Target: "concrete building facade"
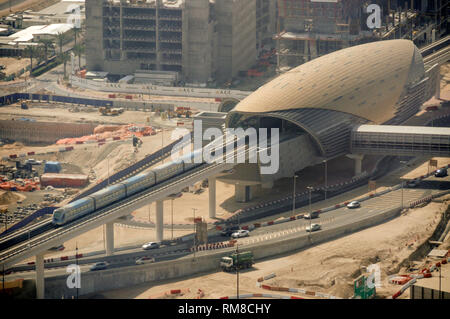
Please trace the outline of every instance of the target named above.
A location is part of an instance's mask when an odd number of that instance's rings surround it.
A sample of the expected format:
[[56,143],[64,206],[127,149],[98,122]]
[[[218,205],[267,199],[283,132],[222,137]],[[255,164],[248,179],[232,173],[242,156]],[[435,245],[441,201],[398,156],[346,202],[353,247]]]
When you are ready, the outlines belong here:
[[[257,47],[269,38],[274,29],[275,13],[275,0],[150,0],[146,1],[128,0],[86,0],[86,39],[87,69],[95,71],[105,71],[111,74],[124,75],[132,74],[138,70],[175,71],[180,73],[180,77],[184,82],[202,84],[215,79],[222,81],[229,81],[241,71],[245,71],[255,64],[257,56]],[[257,11],[257,1],[259,6]]]

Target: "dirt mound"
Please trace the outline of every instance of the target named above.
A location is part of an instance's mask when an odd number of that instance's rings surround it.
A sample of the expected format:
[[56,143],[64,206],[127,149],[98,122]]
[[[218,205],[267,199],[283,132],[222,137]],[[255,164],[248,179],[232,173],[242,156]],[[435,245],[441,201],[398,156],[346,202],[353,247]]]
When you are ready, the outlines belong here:
[[94,130],[94,134],[98,134],[106,132],[112,132],[117,131],[123,129],[123,126],[113,125],[98,125]]
[[15,194],[12,192],[1,192],[0,195],[0,205],[8,205],[12,203],[14,203],[21,199],[21,197],[16,194]]

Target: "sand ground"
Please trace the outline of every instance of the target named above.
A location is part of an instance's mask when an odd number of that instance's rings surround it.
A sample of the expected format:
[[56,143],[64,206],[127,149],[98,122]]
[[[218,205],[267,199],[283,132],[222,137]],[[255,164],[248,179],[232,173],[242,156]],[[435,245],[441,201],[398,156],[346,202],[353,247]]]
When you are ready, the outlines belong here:
[[[447,209],[450,196],[447,196],[445,203],[433,202],[424,207],[408,210],[399,217],[381,225],[364,230],[339,239],[312,247],[308,249],[257,262],[253,269],[240,273],[240,293],[260,293],[265,291],[256,286],[257,278],[275,273],[276,277],[263,283],[274,286],[296,288],[304,288],[311,291],[324,292],[343,298],[349,298],[353,293],[353,281],[364,271],[364,267],[377,263],[381,271],[381,287],[377,289],[377,296],[381,298],[390,296],[399,290],[400,286],[388,283],[388,276],[399,272],[399,264],[409,256],[422,242],[426,241],[433,231],[442,213]],[[139,299],[156,298],[165,298],[164,293],[173,289],[182,289],[186,293],[176,298],[196,298],[199,289],[205,293],[204,298],[219,298],[225,296],[231,296],[236,294],[236,274],[220,272],[209,272],[182,279],[144,284],[135,287],[106,292],[99,294],[106,298],[135,298]],[[407,291],[400,298],[408,298]],[[447,238],[446,245],[448,250],[450,242]],[[275,292],[280,295],[284,292]],[[283,293],[291,295],[296,293]]]

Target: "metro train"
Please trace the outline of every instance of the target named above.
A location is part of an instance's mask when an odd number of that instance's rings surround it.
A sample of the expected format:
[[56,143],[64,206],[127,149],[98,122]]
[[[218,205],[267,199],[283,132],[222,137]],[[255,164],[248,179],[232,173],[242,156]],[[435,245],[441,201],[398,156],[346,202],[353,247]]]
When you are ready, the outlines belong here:
[[69,222],[98,210],[122,199],[128,197],[154,185],[162,182],[170,178],[199,166],[202,163],[195,163],[193,160],[199,150],[181,157],[176,161],[170,162],[159,166],[148,172],[138,174],[124,181],[105,188],[99,191],[57,209],[53,212],[52,224],[58,226],[63,225]]

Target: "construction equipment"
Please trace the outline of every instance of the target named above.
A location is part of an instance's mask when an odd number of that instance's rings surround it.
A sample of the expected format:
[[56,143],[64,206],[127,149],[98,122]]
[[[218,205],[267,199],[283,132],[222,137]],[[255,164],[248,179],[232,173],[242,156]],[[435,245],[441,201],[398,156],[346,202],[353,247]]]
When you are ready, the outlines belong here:
[[248,251],[246,252],[234,253],[227,257],[222,257],[220,263],[220,267],[225,271],[235,271],[236,269],[249,268],[254,264],[253,255],[252,251]]
[[184,116],[186,118],[190,118],[192,114],[190,107],[177,107],[175,112],[176,112],[177,117],[180,118]]
[[99,111],[102,115],[109,116],[116,116],[121,114],[125,111],[124,110],[123,108],[113,108],[105,107],[101,107],[100,106]]

